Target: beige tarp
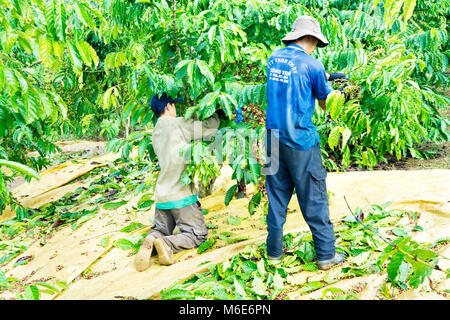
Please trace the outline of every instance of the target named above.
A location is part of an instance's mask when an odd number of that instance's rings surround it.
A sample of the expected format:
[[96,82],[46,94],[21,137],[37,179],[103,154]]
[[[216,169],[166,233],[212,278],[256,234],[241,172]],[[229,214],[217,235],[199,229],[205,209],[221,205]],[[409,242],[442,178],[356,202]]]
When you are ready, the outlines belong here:
[[[21,183],[18,187],[14,188],[12,193],[25,207],[37,208],[42,205],[58,199],[68,192],[74,190],[78,187],[83,186],[83,183],[74,184],[67,186],[68,183],[98,167],[105,166],[109,162],[114,161],[120,157],[120,154],[107,153],[90,159],[77,160],[76,162],[68,161],[43,171],[39,173],[40,180],[33,179],[30,183]],[[80,141],[75,141],[71,143],[59,143],[63,151],[69,152],[85,150],[84,148],[92,150],[101,150],[102,143],[98,142]],[[13,218],[16,212],[7,208],[0,217],[0,222]]]
[[[127,205],[115,210],[100,209],[96,216],[73,231],[70,226],[61,228],[42,246],[37,242],[2,269],[7,276],[29,281],[50,279],[48,284],[58,280],[67,281],[68,288],[56,296],[43,295],[41,299],[112,299],[125,297],[142,298],[157,297],[160,291],[180,279],[185,279],[207,267],[203,262],[217,263],[238,252],[248,245],[265,241],[266,229],[262,210],[251,216],[247,212],[248,198],[232,200],[228,208],[224,204],[224,194],[231,184],[229,167],[224,167],[223,174],[216,182],[214,194],[199,200],[208,213],[205,217],[206,222],[216,225],[217,229],[210,230],[210,236],[227,231],[233,232],[232,237],[248,236],[248,240],[229,245],[219,239],[214,247],[202,254],[197,254],[196,248],[176,254],[176,263],[171,266],[160,266],[156,258],[152,258],[152,266],[144,272],[137,272],[134,268],[134,257],[130,252],[112,246],[113,241],[131,235],[118,231],[132,222],[141,222],[148,227],[133,232],[141,235],[149,230],[154,209],[142,213],[131,208],[139,198],[132,198]],[[374,171],[339,173],[329,173],[327,179],[328,190],[333,193],[330,204],[331,217],[333,221],[350,213],[343,199],[344,194],[351,206],[364,208],[371,204],[381,204],[391,201],[391,208],[414,210],[421,213],[419,224],[426,230],[417,234],[418,241],[430,242],[449,235],[450,211],[449,202],[450,170],[424,170],[420,171]],[[70,181],[99,166],[115,159],[115,155],[105,155],[87,161],[81,165],[70,162],[61,165],[42,175],[41,181],[22,185],[14,192],[23,197],[28,205],[38,206],[77,188]],[[381,285],[387,275],[372,275],[341,281],[333,286],[351,287],[358,282],[370,283],[372,290],[361,292],[360,299],[375,299],[377,286]],[[293,196],[284,232],[306,231],[306,225],[301,215],[297,201]],[[13,267],[14,261],[23,256],[34,256],[28,264]],[[316,298],[321,296],[321,289],[313,294],[301,297],[294,292],[289,294],[292,299]],[[444,274],[433,274],[437,284],[448,287]],[[227,220],[230,215],[242,218],[241,225],[228,225]],[[323,276],[323,272],[303,273],[309,280]],[[14,292],[3,291],[0,298],[14,298]],[[421,299],[422,293],[418,291],[404,298]],[[100,239],[110,237],[107,247],[100,246]],[[441,268],[449,268],[448,260],[442,259]],[[430,297],[442,298],[441,294]],[[448,250],[443,255],[450,256]],[[252,185],[248,191],[252,194]]]

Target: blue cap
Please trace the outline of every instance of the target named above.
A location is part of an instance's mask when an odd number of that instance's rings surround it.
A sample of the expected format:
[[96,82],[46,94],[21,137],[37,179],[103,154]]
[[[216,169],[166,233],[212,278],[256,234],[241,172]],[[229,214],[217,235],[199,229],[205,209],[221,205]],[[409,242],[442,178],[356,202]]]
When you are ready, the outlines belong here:
[[159,98],[158,95],[153,95],[151,99],[150,104],[152,110],[155,114],[158,118],[160,114],[164,113],[164,110],[168,103],[182,102],[184,100],[182,99],[174,99],[168,96],[166,92],[163,92]]

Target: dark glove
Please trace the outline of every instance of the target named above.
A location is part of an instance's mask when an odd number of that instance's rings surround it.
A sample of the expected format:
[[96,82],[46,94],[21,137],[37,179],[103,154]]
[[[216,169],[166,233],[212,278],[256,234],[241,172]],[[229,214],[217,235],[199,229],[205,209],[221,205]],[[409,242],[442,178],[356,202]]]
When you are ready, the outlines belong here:
[[348,93],[346,92],[344,92],[344,87],[339,88],[337,90],[341,92],[344,96],[345,98],[345,102],[349,101],[350,97]]
[[344,73],[330,73],[330,75],[328,81],[333,81],[339,79],[349,80]]
[[219,119],[226,119],[227,117],[223,109],[217,109],[216,112],[217,116],[218,114]]

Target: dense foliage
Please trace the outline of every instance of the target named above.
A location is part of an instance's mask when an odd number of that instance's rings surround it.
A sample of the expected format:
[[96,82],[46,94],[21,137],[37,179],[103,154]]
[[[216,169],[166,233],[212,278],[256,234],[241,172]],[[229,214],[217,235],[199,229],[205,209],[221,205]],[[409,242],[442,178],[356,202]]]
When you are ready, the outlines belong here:
[[[207,143],[194,143],[184,151],[200,162],[191,165],[183,177],[184,184],[193,181],[204,188],[216,176],[222,162],[228,161],[234,169],[234,179],[258,184],[258,190],[264,191],[264,180],[261,174],[264,128],[266,63],[271,52],[282,45],[280,40],[297,16],[305,14],[317,17],[331,45],[313,54],[323,62],[328,72],[341,71],[350,76],[350,82],[342,84],[334,83],[334,87],[345,86],[346,99],[334,92],[328,103],[328,116],[318,108],[314,120],[318,127],[326,166],[331,170],[340,170],[353,166],[371,167],[380,162],[409,156],[421,158],[431,155],[417,147],[422,143],[448,140],[447,121],[439,112],[450,102],[435,89],[447,86],[449,1],[415,0],[392,1],[290,0],[262,1],[224,0],[94,1],[6,0],[1,2],[0,25],[1,58],[0,63],[0,158],[20,163],[38,170],[48,164],[48,157],[58,149],[53,141],[70,137],[103,137],[109,140],[108,150],[121,151],[124,159],[136,145],[141,159],[157,160],[151,148],[151,130],[155,119],[148,105],[151,96],[166,91],[185,100],[177,113],[187,118],[205,119],[221,107],[228,118],[221,121],[223,130],[236,129],[234,135],[223,135],[221,154]],[[11,174],[2,170],[0,211],[12,201],[3,181],[11,178]],[[244,122],[235,124],[233,114],[239,106],[244,109]],[[21,171],[30,179],[30,171]],[[259,193],[253,204],[258,204]]]

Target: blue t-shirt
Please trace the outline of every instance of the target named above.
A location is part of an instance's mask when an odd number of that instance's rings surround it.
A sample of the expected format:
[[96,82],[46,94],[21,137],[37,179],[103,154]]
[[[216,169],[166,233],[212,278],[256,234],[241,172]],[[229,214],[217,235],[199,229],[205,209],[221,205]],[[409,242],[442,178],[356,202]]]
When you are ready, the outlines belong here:
[[320,142],[318,132],[312,121],[315,109],[315,99],[324,100],[332,90],[328,85],[323,63],[307,54],[301,46],[291,44],[286,47],[273,52],[268,61],[267,70],[267,96],[266,129],[271,130],[277,136],[273,129],[279,129],[278,137],[279,141],[293,148],[306,151]]

